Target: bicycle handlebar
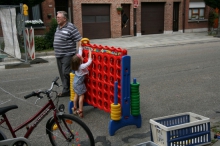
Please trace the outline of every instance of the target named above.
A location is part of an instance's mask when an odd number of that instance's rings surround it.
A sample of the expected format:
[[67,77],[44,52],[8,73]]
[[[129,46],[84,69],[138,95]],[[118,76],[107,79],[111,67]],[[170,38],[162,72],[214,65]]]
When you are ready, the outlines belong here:
[[52,82],[56,82],[59,78],[60,77],[56,77]]
[[29,94],[24,96],[25,99],[27,99],[33,96],[39,96],[37,97],[42,98],[42,96],[40,96],[40,93],[42,93],[46,94],[50,92],[53,88],[54,84],[58,86],[59,88],[59,83],[58,85],[57,81],[59,78],[60,77],[56,77],[52,82],[50,89],[49,89],[46,91],[36,91],[38,92],[33,91],[33,92]]
[[33,96],[34,96],[38,95],[33,91],[33,92],[29,94],[24,96],[25,99],[29,98]]

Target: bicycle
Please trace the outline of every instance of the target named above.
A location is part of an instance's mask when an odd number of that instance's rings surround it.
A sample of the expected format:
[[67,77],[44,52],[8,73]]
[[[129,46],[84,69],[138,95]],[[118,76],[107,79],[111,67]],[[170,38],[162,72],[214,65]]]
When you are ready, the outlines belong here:
[[[60,87],[57,81],[60,77],[56,77],[52,82],[50,89],[43,91],[34,91],[28,95],[24,96],[25,100],[33,96],[37,96],[39,98],[35,101],[35,105],[38,100],[44,98],[45,94],[49,101],[33,116],[28,120],[24,122],[15,128],[13,129],[11,124],[5,113],[13,109],[17,109],[19,107],[16,105],[12,105],[0,108],[0,116],[1,114],[0,123],[1,128],[4,122],[13,137],[14,138],[8,139],[2,131],[0,131],[0,146],[31,146],[30,142],[28,138],[37,126],[42,120],[42,119],[46,117],[50,111],[53,111],[53,115],[48,120],[46,124],[46,133],[49,137],[50,142],[54,146],[70,145],[73,146],[95,146],[94,138],[92,133],[85,123],[80,120],[72,115],[63,113],[65,106],[62,104],[58,106],[59,99],[57,91],[53,90],[54,85]],[[25,127],[26,126],[27,131],[23,137],[17,137],[15,134],[16,132]],[[55,93],[55,98],[53,101],[52,98],[53,98],[52,93]],[[54,102],[57,98],[57,103],[55,104]],[[29,124],[33,121],[32,125]]]

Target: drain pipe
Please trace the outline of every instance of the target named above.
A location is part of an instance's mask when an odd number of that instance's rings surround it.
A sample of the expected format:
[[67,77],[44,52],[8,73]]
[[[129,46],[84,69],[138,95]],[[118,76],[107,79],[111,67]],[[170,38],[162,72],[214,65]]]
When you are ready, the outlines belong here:
[[71,1],[71,9],[70,7],[71,15],[72,22],[74,25],[74,17],[73,12],[74,14],[73,9],[73,1]]
[[183,26],[183,33],[185,33],[185,12],[186,0],[184,0],[183,7],[183,20],[182,18]]
[[136,15],[136,9],[138,8],[134,8],[134,36],[137,36],[137,25],[136,18],[137,20]]

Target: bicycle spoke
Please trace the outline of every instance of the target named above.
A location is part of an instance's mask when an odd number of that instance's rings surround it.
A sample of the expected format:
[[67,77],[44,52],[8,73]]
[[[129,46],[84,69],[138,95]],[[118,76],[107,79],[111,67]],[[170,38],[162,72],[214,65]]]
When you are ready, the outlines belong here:
[[[87,127],[85,129],[84,125],[81,125],[81,122],[79,123],[74,120],[76,119],[71,119],[71,117],[68,117],[68,116],[62,119],[61,119],[59,124],[61,128],[67,139],[65,139],[62,133],[59,129],[57,125],[53,119],[50,130],[49,138],[50,138],[52,144],[56,146],[68,145],[75,146],[88,146],[93,145],[94,141],[93,136],[91,136],[91,131],[89,134]],[[92,137],[92,141],[91,139]]]

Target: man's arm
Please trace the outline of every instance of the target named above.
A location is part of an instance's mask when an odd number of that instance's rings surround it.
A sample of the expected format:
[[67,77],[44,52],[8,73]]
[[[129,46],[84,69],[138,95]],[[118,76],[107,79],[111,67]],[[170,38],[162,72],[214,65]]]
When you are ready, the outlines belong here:
[[81,40],[77,42],[76,45],[76,55],[77,53],[78,51],[79,53],[79,48],[82,47],[81,44]]
[[81,40],[76,43],[77,44],[77,48],[81,47]]

